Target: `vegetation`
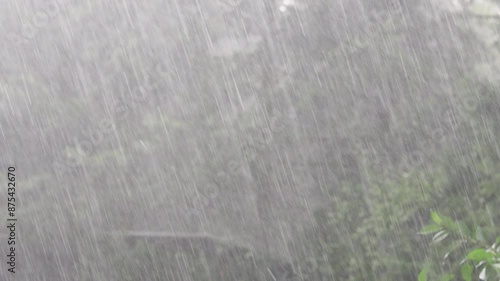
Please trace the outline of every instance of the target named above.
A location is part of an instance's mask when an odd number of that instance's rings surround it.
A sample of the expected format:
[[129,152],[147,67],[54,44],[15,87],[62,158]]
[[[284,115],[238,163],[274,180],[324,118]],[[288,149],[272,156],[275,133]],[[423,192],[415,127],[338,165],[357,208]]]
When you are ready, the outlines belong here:
[[[443,264],[439,260],[435,263],[427,262],[418,277],[418,281],[427,281],[430,274],[432,276],[441,273],[441,275],[429,280],[455,280],[459,275],[464,281],[479,280],[499,280],[500,276],[500,235],[496,238],[495,242],[491,244],[487,242],[491,236],[491,231],[487,232],[484,228],[478,227],[471,228],[463,221],[453,221],[450,217],[442,216],[435,212],[431,212],[433,223],[424,227],[421,232],[423,234],[433,234],[432,243],[441,245],[439,250],[446,249],[446,253],[442,260],[451,260],[449,263],[436,269],[432,268],[431,264]],[[449,273],[442,273],[443,269],[449,270]],[[434,251],[435,258],[440,251]],[[457,261],[460,256],[463,256],[459,263]],[[458,254],[453,253],[457,250]],[[466,255],[462,255],[465,251]]]
[[[499,271],[500,179],[500,82],[495,75],[500,55],[494,42],[498,20],[478,18],[468,12],[434,11],[423,1],[361,1],[321,0],[281,12],[271,4],[263,6],[237,0],[238,9],[224,10],[209,1],[155,1],[151,3],[67,3],[28,39],[24,38],[4,53],[0,111],[3,162],[17,164],[25,177],[20,198],[24,268],[18,269],[26,280],[179,280],[258,281],[477,280],[496,280]],[[136,230],[180,233],[169,239],[138,238],[130,240],[107,236],[107,232]],[[185,233],[208,233],[224,241],[187,237]],[[35,11],[19,11],[29,17]],[[433,223],[425,226],[429,216]]]

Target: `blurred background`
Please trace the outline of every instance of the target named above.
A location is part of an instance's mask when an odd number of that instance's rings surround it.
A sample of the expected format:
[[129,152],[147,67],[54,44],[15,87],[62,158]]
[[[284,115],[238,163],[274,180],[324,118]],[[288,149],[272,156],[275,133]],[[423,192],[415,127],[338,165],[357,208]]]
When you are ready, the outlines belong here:
[[[0,11],[0,146],[2,169],[16,166],[17,263],[15,275],[2,269],[0,280],[201,280],[270,280],[415,280],[426,260],[440,266],[431,273],[438,276],[460,262],[469,244],[455,245],[449,237],[443,244],[429,247],[430,238],[419,234],[433,209],[474,229],[475,240],[495,241],[500,220],[500,141],[500,40],[500,3],[490,0],[356,0],[189,0],[145,1],[2,0]],[[2,253],[7,253],[7,243],[2,242]],[[2,226],[3,238],[9,231]]]

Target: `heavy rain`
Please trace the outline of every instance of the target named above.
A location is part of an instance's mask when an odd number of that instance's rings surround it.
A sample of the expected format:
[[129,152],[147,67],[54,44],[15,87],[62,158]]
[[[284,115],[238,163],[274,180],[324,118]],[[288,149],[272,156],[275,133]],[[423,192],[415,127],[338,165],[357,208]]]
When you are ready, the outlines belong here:
[[0,13],[0,215],[1,280],[44,281],[407,281],[499,281],[500,275],[500,1],[496,0],[143,0],[85,0],[1,0]]

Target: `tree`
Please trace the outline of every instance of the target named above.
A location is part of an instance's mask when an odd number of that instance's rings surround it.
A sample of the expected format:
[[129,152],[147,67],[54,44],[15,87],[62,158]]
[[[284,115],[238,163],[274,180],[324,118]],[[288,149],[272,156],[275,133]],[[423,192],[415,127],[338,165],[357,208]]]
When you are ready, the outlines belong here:
[[[434,255],[428,259],[418,277],[419,281],[427,281],[429,275],[432,280],[456,280],[460,276],[462,280],[467,281],[476,280],[475,275],[482,281],[491,280],[500,280],[500,236],[497,237],[494,243],[489,243],[492,231],[486,232],[484,227],[475,227],[469,228],[468,224],[462,221],[455,221],[446,216],[443,216],[433,211],[431,217],[433,223],[426,226],[419,232],[424,235],[433,234],[432,243],[433,246],[440,246],[438,251],[434,252]],[[444,249],[446,249],[444,256],[438,254]],[[439,267],[431,265],[444,265]]]

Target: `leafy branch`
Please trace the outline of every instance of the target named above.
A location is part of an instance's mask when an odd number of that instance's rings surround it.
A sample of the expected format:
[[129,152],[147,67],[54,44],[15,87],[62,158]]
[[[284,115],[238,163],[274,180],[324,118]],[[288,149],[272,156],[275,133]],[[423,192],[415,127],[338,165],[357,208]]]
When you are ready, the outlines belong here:
[[[459,280],[472,281],[474,273],[478,273],[479,280],[500,280],[500,235],[493,244],[487,243],[484,233],[480,227],[475,228],[475,231],[471,231],[465,223],[460,221],[455,221],[448,217],[439,214],[433,211],[431,217],[433,223],[426,226],[419,233],[425,235],[433,234],[433,236],[431,244],[439,244],[451,237],[455,238],[454,246],[445,254],[444,259],[447,259],[451,253],[462,246],[468,246],[468,253],[461,261],[451,273],[445,273],[436,280],[443,281]],[[431,268],[430,262],[428,260],[418,276],[418,281],[427,281]],[[457,279],[457,275],[452,272],[460,272],[461,279]]]

